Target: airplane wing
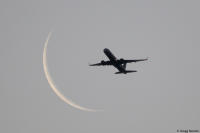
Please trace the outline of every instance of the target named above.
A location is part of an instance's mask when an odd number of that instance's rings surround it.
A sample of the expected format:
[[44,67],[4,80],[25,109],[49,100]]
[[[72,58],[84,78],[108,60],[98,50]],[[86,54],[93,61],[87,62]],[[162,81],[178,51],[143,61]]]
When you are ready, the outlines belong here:
[[131,60],[127,60],[121,59],[116,61],[118,61],[122,64],[126,63],[130,63],[135,62],[144,61],[149,60],[147,58],[145,59],[139,59]]
[[102,61],[99,63],[93,64],[89,64],[89,66],[102,66],[107,65],[111,65],[113,64],[109,61]]

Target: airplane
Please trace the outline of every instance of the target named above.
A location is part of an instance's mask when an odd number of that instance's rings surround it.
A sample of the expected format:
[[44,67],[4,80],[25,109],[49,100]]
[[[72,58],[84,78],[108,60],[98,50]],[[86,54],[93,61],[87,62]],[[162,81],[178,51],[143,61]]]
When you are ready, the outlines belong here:
[[147,59],[148,58],[144,59],[126,60],[122,59],[124,58],[118,59],[117,59],[111,51],[107,48],[106,47],[103,51],[105,54],[109,59],[109,61],[105,61],[103,60],[99,63],[93,64],[89,64],[89,66],[98,66],[111,65],[115,67],[117,69],[118,69],[119,72],[114,73],[117,74],[125,74],[134,72],[138,72],[135,70],[126,70],[126,64],[129,63],[142,61],[146,61]]

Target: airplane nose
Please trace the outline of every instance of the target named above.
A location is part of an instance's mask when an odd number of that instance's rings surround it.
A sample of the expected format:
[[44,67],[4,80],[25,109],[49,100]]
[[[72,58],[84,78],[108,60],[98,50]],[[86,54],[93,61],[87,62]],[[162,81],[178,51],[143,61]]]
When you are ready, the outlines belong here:
[[104,53],[108,51],[108,48],[106,48],[102,51],[104,51]]

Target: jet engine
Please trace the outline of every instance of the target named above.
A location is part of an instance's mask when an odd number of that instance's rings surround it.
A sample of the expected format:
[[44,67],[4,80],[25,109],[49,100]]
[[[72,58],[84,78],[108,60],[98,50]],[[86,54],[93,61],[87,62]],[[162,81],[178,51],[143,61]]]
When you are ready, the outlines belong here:
[[124,60],[123,57],[122,59],[121,57],[120,62],[122,62],[123,64]]
[[102,65],[105,65],[105,61],[103,59],[101,62]]

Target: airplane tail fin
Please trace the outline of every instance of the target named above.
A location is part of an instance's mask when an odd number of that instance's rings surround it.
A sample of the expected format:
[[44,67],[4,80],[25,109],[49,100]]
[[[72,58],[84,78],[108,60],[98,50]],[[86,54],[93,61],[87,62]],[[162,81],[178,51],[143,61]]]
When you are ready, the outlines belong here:
[[125,74],[134,72],[138,72],[135,70],[127,70],[124,72],[117,72],[114,74]]

